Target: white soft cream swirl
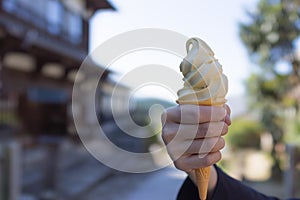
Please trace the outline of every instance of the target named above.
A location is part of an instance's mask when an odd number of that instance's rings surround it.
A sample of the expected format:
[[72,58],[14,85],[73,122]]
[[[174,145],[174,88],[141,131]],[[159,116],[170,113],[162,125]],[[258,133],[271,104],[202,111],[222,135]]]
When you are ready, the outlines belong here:
[[211,49],[205,42],[198,38],[190,38],[186,43],[187,52],[187,56],[183,60],[180,65],[180,69],[184,77],[184,87],[177,92],[178,96],[177,103],[182,104],[214,105],[223,105],[226,101],[225,96],[228,90],[228,84],[227,77],[223,73],[222,66],[214,56],[214,53]]

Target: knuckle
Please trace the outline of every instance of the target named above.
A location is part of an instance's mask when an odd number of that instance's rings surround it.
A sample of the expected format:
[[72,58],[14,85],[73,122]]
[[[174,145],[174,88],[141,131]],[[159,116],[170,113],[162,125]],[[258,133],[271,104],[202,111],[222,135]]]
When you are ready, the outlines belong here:
[[212,117],[211,118],[215,120],[213,121],[221,121],[225,118],[226,114],[226,112],[225,108],[215,107],[210,108],[212,109],[212,113],[211,115]]
[[208,155],[204,158],[203,159],[203,163],[205,166],[209,166],[215,163],[212,162],[213,158],[212,160],[212,155]]
[[222,159],[222,155],[220,151],[219,150],[216,154],[216,159],[215,163],[221,160]]
[[228,126],[224,121],[223,126],[222,134],[225,135],[227,132],[228,134]]
[[219,150],[218,152],[211,154],[208,155],[204,158],[203,163],[205,166],[210,166],[214,164],[220,160],[221,158],[221,154]]
[[219,140],[220,145],[220,149],[223,149],[225,146],[225,141],[223,137],[220,137]]
[[219,151],[225,147],[225,140],[224,139],[220,137],[217,142],[214,146],[210,152],[215,152]]
[[221,122],[212,122],[211,124],[210,122],[207,128],[207,131],[210,136],[218,136],[222,135],[223,127],[223,123]]
[[174,162],[174,166],[178,169],[185,171],[186,170],[186,166],[182,159],[179,159]]
[[224,108],[223,107],[220,115],[222,121],[223,120],[224,120],[227,114],[227,110]]
[[231,112],[231,109],[228,104],[225,104],[225,108],[227,112],[227,114],[229,114],[230,116]]
[[214,127],[215,136],[219,136],[223,134],[223,132],[224,122],[217,122]]

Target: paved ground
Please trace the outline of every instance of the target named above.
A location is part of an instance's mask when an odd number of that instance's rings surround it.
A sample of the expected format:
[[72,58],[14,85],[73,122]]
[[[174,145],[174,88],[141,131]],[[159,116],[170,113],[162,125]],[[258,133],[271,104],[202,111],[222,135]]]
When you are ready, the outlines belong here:
[[172,167],[168,167],[163,169],[156,172],[141,174],[127,174],[121,173],[110,179],[106,181],[99,184],[89,191],[87,196],[85,196],[85,199],[90,200],[118,200],[122,197],[122,200],[175,200],[177,193],[183,181],[186,176],[185,173],[181,172],[177,170]]

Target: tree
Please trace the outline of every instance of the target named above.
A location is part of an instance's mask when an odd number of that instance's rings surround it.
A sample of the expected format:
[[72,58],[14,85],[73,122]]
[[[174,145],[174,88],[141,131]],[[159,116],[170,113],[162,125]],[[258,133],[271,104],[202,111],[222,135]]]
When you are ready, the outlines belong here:
[[[272,134],[274,146],[272,152],[274,159],[273,171],[275,173],[281,172],[275,146],[283,142],[284,128],[284,111],[289,108],[294,107],[298,113],[298,105],[294,99],[289,99],[288,92],[300,83],[299,75],[300,73],[300,67],[299,56],[296,52],[297,47],[296,43],[299,39],[300,29],[300,20],[299,13],[300,1],[296,0],[259,0],[256,12],[248,12],[250,22],[240,24],[240,37],[244,43],[253,62],[259,66],[257,72],[248,78],[247,86],[251,100],[251,105],[260,112],[261,121],[265,129]],[[284,66],[286,70],[281,70],[279,66]]]
[[241,117],[233,120],[229,130],[229,134],[225,135],[227,136],[225,137],[229,144],[232,149],[249,148],[259,149],[260,147],[260,137],[264,130],[263,129],[259,123],[258,123],[254,120],[247,119],[246,117]]

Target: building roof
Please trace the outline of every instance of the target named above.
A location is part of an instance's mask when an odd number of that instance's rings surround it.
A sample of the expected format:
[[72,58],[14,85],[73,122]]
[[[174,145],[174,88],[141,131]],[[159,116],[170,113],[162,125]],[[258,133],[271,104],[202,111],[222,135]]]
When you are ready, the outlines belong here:
[[103,9],[109,9],[116,10],[116,9],[109,1],[105,0],[87,0],[86,2],[87,8],[90,8],[96,11],[96,10]]

